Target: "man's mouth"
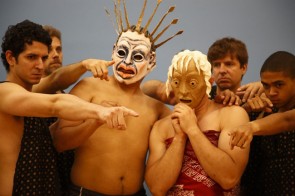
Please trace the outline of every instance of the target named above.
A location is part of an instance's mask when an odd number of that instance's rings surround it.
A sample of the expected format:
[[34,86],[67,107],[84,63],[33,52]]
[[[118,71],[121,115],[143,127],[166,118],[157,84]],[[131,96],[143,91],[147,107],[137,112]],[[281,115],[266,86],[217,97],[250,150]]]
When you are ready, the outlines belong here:
[[124,79],[128,79],[134,77],[136,73],[136,69],[132,66],[127,66],[124,64],[120,64],[117,68],[117,73],[120,77]]
[[221,78],[217,80],[219,81],[217,82],[222,82],[220,83],[225,82],[230,82],[230,79],[226,78]]

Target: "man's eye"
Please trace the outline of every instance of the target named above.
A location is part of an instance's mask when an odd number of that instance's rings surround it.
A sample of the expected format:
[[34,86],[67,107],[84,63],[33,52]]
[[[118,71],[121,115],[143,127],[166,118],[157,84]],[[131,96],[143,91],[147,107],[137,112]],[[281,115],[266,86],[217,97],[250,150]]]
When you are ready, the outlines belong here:
[[277,89],[278,88],[282,87],[282,84],[276,84]]
[[42,61],[45,62],[48,58],[48,56],[44,56],[46,57],[42,57]]
[[143,60],[143,56],[141,54],[137,54],[133,56],[134,61],[142,61]]
[[266,89],[270,88],[269,87],[269,85],[263,84],[263,88]]
[[212,67],[217,68],[221,65],[220,64],[214,63],[213,62]]
[[35,59],[35,56],[34,55],[30,55],[26,57],[31,60]]
[[126,53],[125,51],[120,49],[120,51],[119,49],[117,53],[119,57],[123,57],[127,54]]

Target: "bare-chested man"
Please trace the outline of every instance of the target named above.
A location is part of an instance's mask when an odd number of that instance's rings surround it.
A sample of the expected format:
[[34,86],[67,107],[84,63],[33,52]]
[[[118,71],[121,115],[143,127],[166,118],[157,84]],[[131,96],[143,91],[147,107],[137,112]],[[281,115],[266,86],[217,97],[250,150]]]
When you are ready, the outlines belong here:
[[170,92],[172,88],[178,103],[175,107],[173,113],[165,118],[158,121],[153,127],[150,138],[150,152],[147,164],[146,173],[146,181],[153,195],[223,195],[223,192],[236,186],[239,181],[246,166],[248,158],[249,148],[242,149],[236,148],[232,150],[229,145],[230,137],[228,134],[230,128],[244,123],[249,121],[246,111],[237,106],[224,106],[209,99],[209,95],[211,88],[210,80],[211,78],[211,66],[205,55],[198,51],[192,51],[186,50],[174,56],[169,70],[167,84],[167,92]]
[[156,58],[155,49],[159,46],[154,43],[155,39],[148,32],[146,28],[140,26],[140,22],[137,25],[131,26],[121,32],[113,49],[112,58],[115,62],[113,66],[113,76],[109,77],[108,81],[104,80],[98,81],[91,78],[86,78],[81,81],[74,87],[70,93],[90,102],[99,104],[105,100],[134,109],[139,113],[139,117],[135,119],[127,118],[127,128],[123,131],[114,130],[104,126],[98,127],[90,120],[78,122],[72,122],[61,120],[59,124],[59,129],[55,131],[54,138],[57,149],[61,151],[69,149],[75,148],[75,159],[71,174],[72,185],[72,189],[70,194],[75,195],[91,193],[107,195],[145,195],[143,188],[145,166],[145,162],[148,146],[149,135],[153,125],[156,121],[170,113],[170,109],[161,102],[151,98],[143,93],[140,88],[141,82],[148,73],[152,71],[156,64]]
[[[3,37],[1,58],[7,71],[6,81],[0,82],[0,173],[0,195],[59,195],[60,191],[59,180],[57,175],[56,154],[48,127],[42,117],[58,117],[70,120],[75,120],[96,119],[97,126],[107,122],[109,126],[118,128],[118,116],[120,116],[119,123],[124,125],[125,123],[123,116],[127,115],[138,116],[134,111],[121,107],[108,108],[87,102],[72,95],[60,94],[51,95],[35,93],[31,93],[33,85],[39,83],[44,71],[44,63],[48,55],[48,51],[51,43],[51,39],[48,33],[39,25],[30,21],[26,20],[15,25],[10,26]],[[106,61],[101,63],[109,64]]]

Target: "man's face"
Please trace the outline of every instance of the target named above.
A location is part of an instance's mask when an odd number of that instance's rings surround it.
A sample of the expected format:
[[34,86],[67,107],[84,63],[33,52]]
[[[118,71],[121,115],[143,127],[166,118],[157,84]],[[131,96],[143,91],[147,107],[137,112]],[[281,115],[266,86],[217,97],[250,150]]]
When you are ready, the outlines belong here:
[[[207,87],[204,78],[203,74],[198,72],[198,71],[193,60],[192,59],[189,63],[187,70],[186,69],[184,65],[182,70],[173,70],[172,78],[171,82],[171,86],[176,98],[178,103],[184,103],[191,107],[192,108],[196,108],[201,102],[201,101],[206,94],[206,91]],[[178,67],[180,67],[179,64],[181,62],[178,62]]]
[[274,106],[278,108],[282,111],[284,111],[289,110],[293,108],[295,104],[295,88],[294,84],[295,80],[283,74],[283,72],[274,72],[266,71],[261,74],[261,81],[264,87],[266,95],[270,99]]
[[31,85],[38,84],[43,74],[45,61],[48,57],[48,50],[47,46],[42,43],[34,41],[33,40],[32,45],[26,44],[24,51],[20,53],[17,59],[14,57],[9,58],[10,70],[15,78],[17,80],[21,83],[25,85]]
[[129,84],[135,83],[142,80],[152,69],[155,65],[155,53],[151,51],[151,41],[142,34],[138,34],[137,32],[128,31],[123,33],[122,33],[117,43],[114,47],[113,51],[112,58],[115,62],[113,66],[113,72],[115,77],[120,83]]
[[213,73],[212,74],[215,82],[219,89],[222,90],[228,89],[234,92],[239,88],[241,84],[242,76],[246,73],[247,69],[247,65],[240,66],[240,64],[238,60],[235,56],[229,54],[224,57],[224,58],[216,60],[212,62],[212,69]]
[[45,68],[44,73],[46,76],[51,74],[54,71],[62,66],[63,54],[62,49],[62,45],[60,40],[56,37],[51,37],[52,39],[51,49],[50,49],[48,58],[45,64]]

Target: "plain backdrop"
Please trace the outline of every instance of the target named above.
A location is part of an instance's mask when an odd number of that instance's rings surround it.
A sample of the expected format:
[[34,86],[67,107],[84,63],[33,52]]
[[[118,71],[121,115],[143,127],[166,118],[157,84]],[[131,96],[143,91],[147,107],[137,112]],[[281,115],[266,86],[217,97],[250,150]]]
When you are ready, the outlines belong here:
[[[174,18],[179,18],[178,24],[173,26],[161,37],[160,41],[172,35],[180,29],[184,30],[183,34],[173,39],[161,47],[157,49],[157,67],[144,80],[154,79],[166,80],[168,67],[174,54],[183,49],[194,49],[206,53],[210,45],[218,39],[228,36],[240,39],[246,43],[249,54],[249,64],[248,71],[243,80],[243,84],[253,81],[259,80],[259,74],[260,68],[266,58],[272,53],[279,50],[283,50],[295,53],[295,0],[261,0],[164,0],[159,8],[149,29],[151,31],[162,15],[167,11],[170,6],[175,5],[176,7],[173,13],[168,16],[164,23],[167,24]],[[3,36],[8,26],[22,21],[28,19],[34,22],[42,24],[52,25],[61,30],[62,35],[64,58],[64,65],[79,61],[86,58],[97,58],[109,60],[111,59],[112,48],[117,36],[110,19],[106,15],[104,9],[107,8],[113,14],[113,0],[108,0],[0,0],[0,35]],[[143,2],[142,0],[126,0],[130,22],[134,24],[137,21]],[[156,4],[156,0],[148,0],[147,7],[143,24],[145,24]],[[0,72],[0,80],[5,80],[6,72],[1,61]],[[83,76],[90,76],[88,73]]]
[[[295,0],[240,0],[163,0],[149,29],[151,31],[162,15],[167,11],[170,6],[175,5],[176,9],[166,19],[162,28],[174,18],[179,18],[178,24],[171,27],[160,39],[160,41],[172,35],[180,29],[184,30],[183,34],[173,39],[161,47],[157,49],[157,67],[144,80],[154,79],[166,80],[168,67],[174,54],[183,49],[194,49],[206,53],[210,45],[218,39],[227,36],[234,37],[240,39],[246,43],[249,54],[249,66],[248,71],[243,80],[243,83],[259,80],[259,70],[265,59],[272,53],[279,50],[285,50],[295,54]],[[113,45],[116,40],[117,36],[111,21],[104,11],[106,7],[113,14],[113,0],[10,0],[8,1],[0,0],[0,35],[3,36],[8,26],[19,22],[25,19],[31,20],[37,23],[52,25],[61,30],[62,34],[64,57],[64,65],[79,61],[86,58],[97,58],[110,60]],[[143,0],[126,0],[129,17],[131,23],[136,23],[143,3]],[[156,0],[148,0],[147,7],[143,23],[144,25],[156,5]],[[6,72],[1,61],[0,72],[0,80],[5,80]],[[83,76],[90,76],[88,73]]]

